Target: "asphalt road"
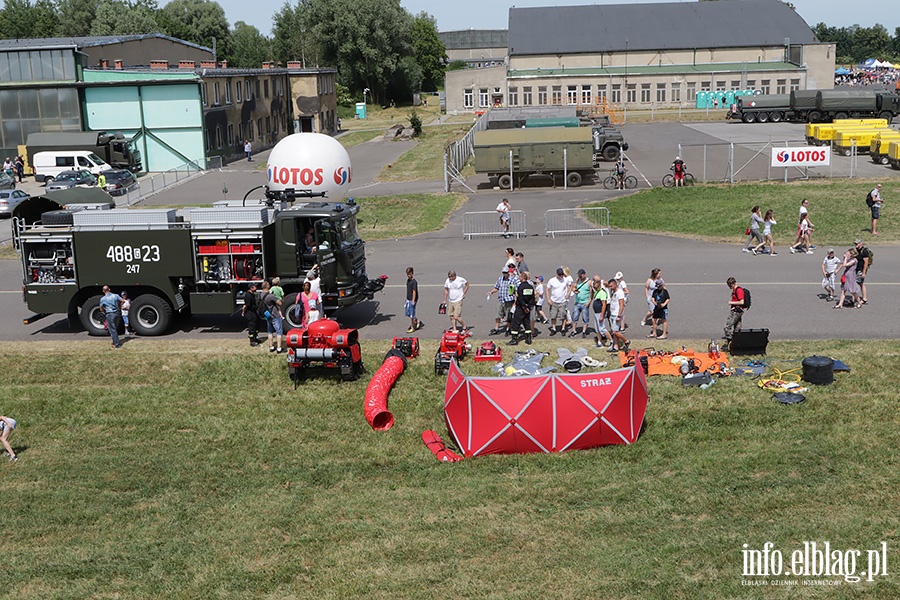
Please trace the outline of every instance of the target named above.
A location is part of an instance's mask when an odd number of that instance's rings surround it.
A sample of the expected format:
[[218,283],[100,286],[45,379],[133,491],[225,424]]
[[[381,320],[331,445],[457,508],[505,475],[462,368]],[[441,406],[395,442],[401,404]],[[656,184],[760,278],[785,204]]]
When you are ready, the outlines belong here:
[[[349,308],[338,317],[345,325],[360,328],[362,339],[386,339],[405,334],[409,322],[403,315],[406,265],[415,266],[421,297],[419,316],[427,324],[418,336],[436,339],[449,321],[436,313],[448,269],[454,269],[472,284],[462,312],[466,323],[475,326],[476,339],[483,339],[493,324],[497,300],[487,304],[485,296],[499,276],[505,246],[524,252],[532,273],[552,276],[560,264],[608,278],[621,269],[630,288],[631,300],[625,315],[633,342],[643,344],[648,329],[638,326],[644,312],[643,285],[653,267],[661,268],[671,293],[670,340],[719,338],[727,312],[728,290],[724,282],[730,275],[752,290],[753,307],[744,318],[744,328],[769,327],[772,339],[897,339],[897,316],[900,305],[894,296],[900,283],[900,247],[879,247],[869,283],[870,304],[861,309],[833,310],[819,295],[824,247],[809,255],[791,255],[784,248],[776,258],[742,253],[739,245],[714,244],[661,236],[615,231],[610,235],[573,236],[551,239],[542,235],[544,212],[551,208],[566,208],[623,193],[592,185],[571,189],[532,186],[512,193],[491,189],[485,177],[474,176],[468,184],[477,190],[442,231],[403,239],[367,243],[369,275],[389,274],[388,287],[374,300]],[[802,138],[802,125],[772,124],[760,126],[723,123],[665,124],[625,126],[633,166],[655,183],[671,161],[678,144],[720,143],[724,140],[760,141],[755,129],[764,128],[767,135],[789,139]],[[70,330],[61,315],[52,315],[27,326],[21,320],[31,314],[22,302],[20,266],[16,260],[0,263],[0,340],[88,339],[86,332]],[[151,198],[145,206],[206,203],[222,198],[222,186],[229,188],[228,198],[242,197],[245,191],[264,182],[264,174],[253,164],[234,163],[220,172],[212,172]],[[441,191],[443,182],[414,182],[407,184],[378,184],[372,181],[383,164],[393,162],[410,144],[377,141],[350,148],[355,178],[351,194],[360,197],[404,192]],[[514,208],[526,211],[529,236],[521,239],[482,238],[466,241],[461,236],[462,212],[493,209],[503,196],[510,198]],[[240,318],[196,317],[191,321],[181,321],[168,337],[212,340],[243,336]],[[898,172],[859,160],[860,166],[872,167],[874,176],[897,179]]]

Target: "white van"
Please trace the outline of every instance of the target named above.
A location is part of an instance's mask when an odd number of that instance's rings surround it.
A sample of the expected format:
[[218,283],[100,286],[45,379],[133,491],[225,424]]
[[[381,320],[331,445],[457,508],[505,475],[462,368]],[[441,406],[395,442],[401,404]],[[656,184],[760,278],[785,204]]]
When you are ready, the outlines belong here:
[[58,151],[47,151],[34,153],[32,166],[36,182],[48,182],[64,171],[86,169],[96,176],[101,172],[113,168],[95,153],[88,151],[64,150]]

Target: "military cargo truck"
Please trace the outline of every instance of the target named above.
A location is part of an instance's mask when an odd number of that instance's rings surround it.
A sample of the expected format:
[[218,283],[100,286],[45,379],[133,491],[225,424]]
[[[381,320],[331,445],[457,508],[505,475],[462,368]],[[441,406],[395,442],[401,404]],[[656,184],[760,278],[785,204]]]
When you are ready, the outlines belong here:
[[319,267],[323,309],[328,313],[371,297],[385,285],[383,279],[367,279],[364,242],[356,229],[359,206],[350,199],[345,203],[320,202],[289,189],[260,200],[226,204],[208,208],[162,209],[63,210],[59,204],[40,196],[19,205],[13,217],[14,242],[21,255],[25,301],[34,315],[26,323],[52,313],[65,313],[73,326],[80,322],[91,335],[105,335],[99,305],[102,285],[108,285],[116,292],[127,291],[131,300],[130,322],[139,335],[160,335],[168,329],[175,313],[232,315],[240,308],[248,284],[278,275],[284,290],[283,309],[288,328],[299,326],[302,313],[296,310],[305,275],[317,263]]
[[746,123],[788,120],[812,123],[819,123],[852,118],[874,118],[885,119],[889,122],[900,113],[900,95],[892,93],[867,90],[796,90],[787,95],[783,94],[750,96],[740,96],[734,105],[728,111],[725,118],[738,119]]
[[61,150],[84,150],[93,152],[114,168],[125,168],[136,174],[142,170],[142,158],[133,141],[124,137],[120,132],[112,133],[92,131],[94,132],[55,132],[51,133],[37,132],[28,135],[23,156],[27,157],[28,166],[33,165],[34,154],[39,152]]

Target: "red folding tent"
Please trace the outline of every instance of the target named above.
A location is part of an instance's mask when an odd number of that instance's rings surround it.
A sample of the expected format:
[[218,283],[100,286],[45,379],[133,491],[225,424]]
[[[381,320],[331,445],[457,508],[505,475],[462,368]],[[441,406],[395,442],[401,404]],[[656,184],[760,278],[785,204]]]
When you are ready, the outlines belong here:
[[466,377],[453,360],[447,377],[444,405],[445,417],[449,431],[466,457],[495,453],[561,452],[573,449],[583,449],[612,444],[632,444],[638,436],[644,419],[648,398],[647,384],[642,368],[630,367],[603,372],[576,374],[552,374],[539,376],[508,378]]

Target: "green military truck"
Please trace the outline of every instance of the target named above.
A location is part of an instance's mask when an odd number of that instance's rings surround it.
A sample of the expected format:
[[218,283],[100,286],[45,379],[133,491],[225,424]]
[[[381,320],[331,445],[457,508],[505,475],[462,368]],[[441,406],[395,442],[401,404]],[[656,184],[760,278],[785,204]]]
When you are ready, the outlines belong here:
[[609,139],[600,128],[576,127],[550,127],[546,128],[499,129],[474,132],[475,172],[486,173],[501,189],[509,189],[515,180],[516,187],[520,187],[531,176],[548,176],[556,183],[565,180],[568,186],[579,187],[586,178],[595,178],[598,162],[601,158],[614,159],[629,146],[621,139]]
[[29,134],[27,138],[23,156],[27,157],[27,165],[32,168],[34,164],[34,155],[39,152],[67,150],[83,150],[93,152],[114,168],[122,168],[127,169],[136,174],[142,170],[142,157],[133,140],[126,138],[121,132],[110,133],[99,131],[90,132],[38,132]]
[[305,277],[314,264],[319,264],[322,306],[329,313],[371,297],[384,286],[383,278],[369,280],[366,275],[365,244],[358,234],[356,218],[360,207],[350,199],[344,204],[310,200],[292,204],[272,199],[221,204],[207,208],[162,209],[61,210],[61,205],[40,196],[18,206],[13,217],[14,242],[21,255],[25,302],[36,315],[24,321],[28,323],[52,313],[66,314],[73,327],[79,321],[91,335],[105,335],[99,305],[102,285],[108,285],[116,292],[127,291],[131,301],[130,322],[138,335],[162,335],[169,327],[175,313],[232,315],[240,308],[249,283],[278,275],[285,293],[283,308],[288,327],[298,327],[301,313],[295,310]]

